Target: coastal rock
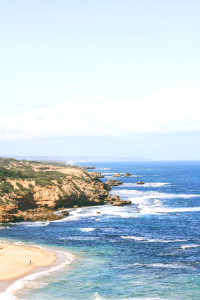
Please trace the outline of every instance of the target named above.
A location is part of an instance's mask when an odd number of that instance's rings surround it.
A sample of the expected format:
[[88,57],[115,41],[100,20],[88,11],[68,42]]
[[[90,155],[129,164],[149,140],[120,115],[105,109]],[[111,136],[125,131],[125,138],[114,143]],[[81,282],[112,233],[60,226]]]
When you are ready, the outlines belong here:
[[110,179],[105,183],[111,186],[119,186],[120,184],[124,184],[120,181],[118,181],[114,179]]
[[114,177],[121,177],[121,175],[122,174],[118,173],[114,175],[112,176]]
[[96,180],[100,178],[104,178],[104,176],[99,172],[89,172],[90,177],[94,180]]
[[17,214],[1,213],[0,216],[0,222],[4,223],[13,222],[32,221],[50,221],[59,220],[63,218],[62,216],[59,216],[53,213],[43,214],[39,214],[29,213],[20,211],[19,210]]
[[117,195],[115,196],[114,196],[110,202],[113,206],[117,206],[130,205],[133,203],[130,201],[121,200],[119,196]]
[[53,212],[52,214],[36,215],[28,215],[28,216],[23,218],[23,221],[51,221],[63,219],[63,217],[55,214]]
[[105,203],[110,203],[111,202],[113,198],[109,195],[108,197],[104,199],[104,203],[107,204]]
[[125,172],[124,177],[130,177],[132,175],[130,173],[126,173]]
[[[0,165],[2,174],[3,174],[0,178],[0,204],[0,222],[13,222],[29,220],[36,221],[41,221],[62,219],[64,217],[54,214],[54,211],[58,210],[62,210],[66,208],[81,207],[95,205],[102,205],[109,202],[104,202],[104,199],[110,199],[108,193],[111,189],[110,185],[104,183],[99,179],[103,176],[98,172],[93,172],[89,173],[81,168],[64,164],[53,165],[26,161],[26,162],[3,158],[2,161],[4,166],[9,165],[5,168]],[[18,177],[13,179],[12,167],[16,171],[19,167]],[[26,172],[27,165],[29,168],[30,175]],[[23,178],[24,174],[28,174],[27,178]],[[6,178],[4,174],[9,174]],[[29,180],[30,177],[33,179]]]
[[81,166],[80,168],[85,170],[88,169],[95,169],[95,167],[89,166]]
[[114,202],[113,200],[111,204],[114,206],[121,206],[126,205],[130,205],[133,203],[131,201],[119,200],[115,200]]
[[144,184],[144,182],[140,181],[141,182],[137,182],[137,184]]
[[114,206],[123,206],[123,202],[121,201],[115,201],[111,204]]
[[131,205],[132,203],[132,201],[125,201],[124,199],[123,204],[126,205]]
[[69,215],[69,212],[67,211],[62,211],[62,215],[67,216]]

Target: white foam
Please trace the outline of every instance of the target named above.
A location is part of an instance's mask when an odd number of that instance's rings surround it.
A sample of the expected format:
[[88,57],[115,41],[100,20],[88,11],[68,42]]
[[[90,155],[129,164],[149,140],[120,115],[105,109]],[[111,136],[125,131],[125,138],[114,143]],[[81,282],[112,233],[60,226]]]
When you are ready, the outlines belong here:
[[162,206],[162,199],[184,198],[186,199],[200,197],[200,195],[198,194],[174,194],[162,193],[151,191],[144,191],[144,192],[136,190],[124,190],[120,189],[120,190],[115,189],[111,191],[112,195],[118,195],[123,199],[127,199],[132,201],[132,203],[138,205],[138,209],[139,209],[141,214],[158,214],[156,213],[164,214],[171,213],[200,211],[200,207],[166,207]]
[[[54,222],[65,222],[73,220],[79,220],[83,218],[89,218],[94,220],[95,221],[101,221],[100,216],[101,218],[118,216],[124,218],[136,217],[136,215],[139,212],[135,210],[135,207],[129,205],[127,206],[117,207],[119,206],[113,206],[109,204],[105,204],[107,205],[78,208],[77,210],[70,212],[70,216],[65,219],[59,220]],[[100,211],[100,214],[95,214]]]
[[[59,270],[62,269],[72,262],[74,260],[74,256],[72,254],[63,252],[61,251],[56,251],[57,253],[61,253],[65,255],[66,257],[66,261],[61,264],[57,266],[41,272],[30,275],[16,281],[6,289],[6,291],[0,294],[0,299],[3,300],[16,300],[17,298],[14,294],[25,286],[29,286],[30,288],[30,285],[34,286],[38,286],[39,283],[37,282],[33,282],[33,280],[35,280],[38,278],[51,274],[51,273]],[[43,247],[38,247],[41,248]]]
[[125,239],[129,239],[139,241],[149,242],[164,243],[180,242],[186,241],[188,240],[182,240],[178,239],[174,240],[168,240],[154,239],[150,239],[146,237],[142,237],[130,236],[121,236],[121,238]]
[[34,222],[34,224],[25,224],[26,227],[36,227],[45,226],[49,225],[49,222]]
[[149,182],[139,185],[136,183],[124,183],[123,186],[126,187],[132,187],[130,186],[137,187],[135,186],[139,187],[137,186],[142,187],[157,187],[168,186],[172,185],[169,183],[153,182]]
[[17,242],[13,243],[13,244],[18,245],[23,245],[25,244],[21,241]]
[[[99,170],[110,170],[110,168],[97,167],[94,169]],[[113,172],[113,174],[114,174],[114,173]]]
[[90,232],[95,230],[97,228],[78,228],[83,232]]
[[[134,200],[136,198],[142,196],[144,200],[145,199],[151,199],[156,198],[160,199],[183,198],[187,199],[191,198],[200,197],[200,195],[198,194],[176,194],[162,193],[154,191],[145,191],[131,190],[121,189],[123,190],[117,189],[113,189],[111,192],[112,195],[121,195],[123,198],[123,196],[128,197]],[[160,183],[154,183],[155,185]],[[131,197],[135,196],[134,197],[134,198]],[[143,186],[142,184],[141,186]]]
[[143,266],[151,268],[162,268],[177,269],[187,269],[192,267],[185,265],[177,263],[165,264],[160,263],[148,264],[144,264],[136,263],[133,265]]
[[110,175],[111,176],[116,174],[116,171],[115,173],[113,172],[103,172],[100,174],[105,175]]
[[[183,212],[191,212],[200,211],[200,207],[184,207],[186,208],[180,207],[176,207],[174,208],[160,208],[149,210],[149,212],[156,213],[168,213]],[[143,212],[144,214],[144,209]]]
[[199,247],[200,245],[191,244],[189,245],[184,245],[180,246],[182,249],[193,248]]

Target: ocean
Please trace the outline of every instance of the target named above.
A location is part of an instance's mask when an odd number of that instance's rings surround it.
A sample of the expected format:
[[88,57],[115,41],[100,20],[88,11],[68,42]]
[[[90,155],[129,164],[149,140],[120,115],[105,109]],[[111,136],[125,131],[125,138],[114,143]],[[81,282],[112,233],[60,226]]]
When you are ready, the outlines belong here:
[[[177,299],[181,300],[200,299],[200,161],[146,161],[144,162],[91,162],[92,166],[96,167],[96,171],[100,172],[106,177],[101,180],[105,182],[118,172],[122,174],[130,172],[133,176],[118,178],[124,184],[111,189],[110,194],[119,195],[121,199],[132,201],[132,205],[121,207],[114,207],[109,204],[101,206],[79,208],[71,211],[69,216],[62,220],[50,222],[29,222],[0,224],[0,239],[20,244],[35,245],[56,251],[65,258],[65,262],[61,265],[42,272],[27,276],[11,285],[4,294],[0,295],[0,299],[41,300],[105,300],[109,299],[124,300],[142,300]],[[143,181],[145,185],[137,185],[137,181]],[[83,161],[80,165],[87,165]]]

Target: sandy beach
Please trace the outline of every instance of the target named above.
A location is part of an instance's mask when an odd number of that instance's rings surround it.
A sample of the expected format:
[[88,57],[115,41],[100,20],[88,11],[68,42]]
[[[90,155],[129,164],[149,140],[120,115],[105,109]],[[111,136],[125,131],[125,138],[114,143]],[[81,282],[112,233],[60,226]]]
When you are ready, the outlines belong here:
[[35,268],[48,266],[52,264],[57,260],[56,253],[46,250],[41,249],[33,246],[16,245],[4,243],[0,243],[0,280],[8,280],[16,278],[24,275],[34,270]]

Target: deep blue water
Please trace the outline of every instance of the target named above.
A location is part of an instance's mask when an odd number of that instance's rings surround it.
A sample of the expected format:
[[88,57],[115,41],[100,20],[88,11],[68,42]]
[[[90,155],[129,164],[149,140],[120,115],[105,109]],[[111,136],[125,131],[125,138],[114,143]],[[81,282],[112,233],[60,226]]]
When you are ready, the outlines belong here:
[[[97,170],[105,175],[104,182],[118,172],[122,174],[129,171],[133,177],[119,178],[124,184],[111,190],[111,194],[117,194],[123,199],[132,200],[132,206],[114,207],[109,204],[104,206],[81,208],[70,213],[70,217],[58,222],[48,222],[5,224],[0,225],[0,235],[1,239],[28,244],[42,245],[56,250],[73,253],[74,261],[66,267],[49,274],[23,282],[23,287],[14,293],[15,299],[42,299],[46,300],[63,299],[77,300],[88,299],[152,299],[200,299],[200,187],[200,162],[155,162],[136,162],[116,163],[112,162],[100,163],[91,163]],[[137,181],[144,181],[144,185],[136,185]]]

